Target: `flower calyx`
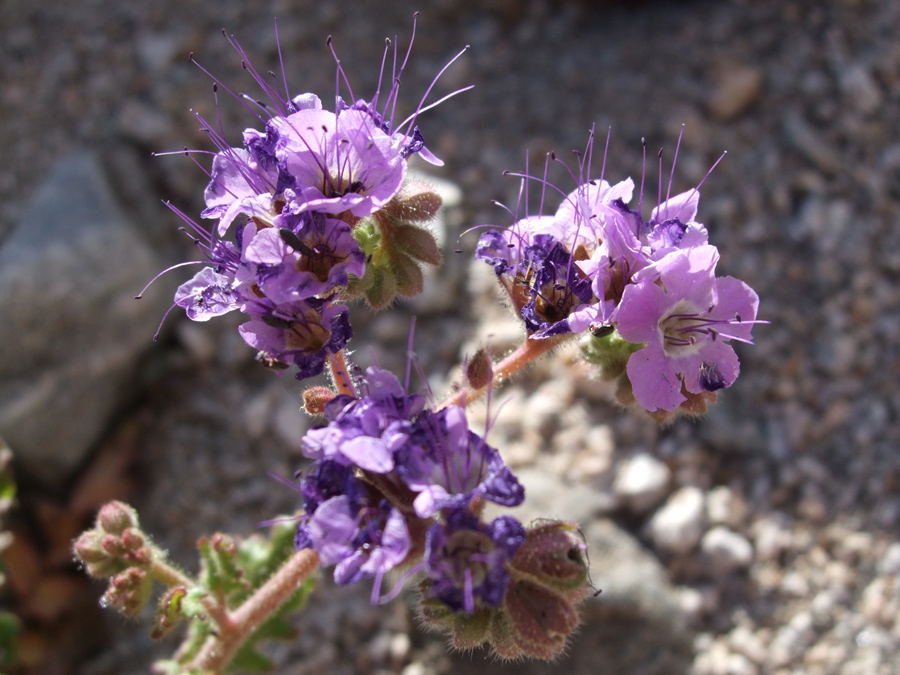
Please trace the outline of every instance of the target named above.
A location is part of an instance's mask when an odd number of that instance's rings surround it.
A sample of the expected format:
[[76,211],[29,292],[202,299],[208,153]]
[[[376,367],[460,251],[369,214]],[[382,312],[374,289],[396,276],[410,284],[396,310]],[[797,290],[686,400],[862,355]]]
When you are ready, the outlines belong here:
[[433,219],[442,204],[441,196],[423,183],[409,183],[381,209],[356,224],[353,233],[366,257],[365,275],[358,279],[351,279],[347,292],[348,297],[363,297],[375,309],[385,308],[397,297],[412,297],[423,291],[424,281],[421,264],[439,265],[442,259],[441,250],[433,234],[421,224]]
[[461,651],[486,644],[501,658],[512,659],[527,657],[550,661],[562,654],[568,638],[578,627],[579,619],[576,607],[590,592],[587,576],[587,564],[584,554],[585,547],[574,524],[558,521],[545,521],[525,531],[524,540],[504,566],[508,579],[501,601],[496,607],[483,603],[469,612],[455,610],[450,606],[428,596],[433,594],[430,579],[423,584],[422,619],[427,625],[449,632],[452,645]]

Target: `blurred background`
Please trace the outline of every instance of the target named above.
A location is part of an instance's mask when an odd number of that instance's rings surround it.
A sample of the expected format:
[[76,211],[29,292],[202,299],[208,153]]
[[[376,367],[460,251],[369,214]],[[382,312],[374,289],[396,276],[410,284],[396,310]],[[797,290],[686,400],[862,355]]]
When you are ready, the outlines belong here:
[[[422,12],[400,103],[411,113],[439,69],[467,43],[471,47],[439,82],[430,100],[471,83],[475,88],[427,113],[419,122],[428,145],[447,165],[427,170],[448,197],[441,223],[447,261],[420,298],[378,314],[354,307],[357,358],[402,371],[410,316],[418,316],[416,351],[436,391],[450,383],[450,367],[488,338],[498,352],[514,345],[520,328],[498,305],[490,267],[469,262],[478,235],[456,239],[468,226],[511,223],[491,199],[514,205],[519,183],[501,172],[524,169],[526,149],[534,163],[584,147],[592,124],[602,139],[612,126],[605,175],[611,182],[642,175],[642,137],[647,143],[647,201],[654,205],[660,177],[655,153],[664,146],[664,189],[679,133],[684,129],[672,192],[696,186],[723,151],[729,153],[703,185],[699,216],[722,255],[719,272],[746,280],[762,297],[755,346],[738,345],[743,375],[704,418],[659,426],[638,411],[622,411],[571,350],[552,355],[497,393],[506,404],[489,438],[528,485],[528,517],[560,517],[582,523],[600,596],[585,603],[585,625],[567,655],[554,664],[497,664],[482,652],[448,655],[441,637],[420,630],[411,593],[387,607],[368,606],[369,588],[333,588],[326,575],[298,624],[296,640],[270,648],[281,673],[592,673],[732,675],[807,673],[900,674],[900,283],[900,4],[891,0],[724,0],[617,2],[562,0],[433,0],[381,2],[153,2],[2,0],[0,16],[0,433],[13,450],[19,503],[9,516],[2,603],[23,622],[13,673],[143,673],[178,642],[151,643],[145,627],[97,607],[104,587],[75,570],[69,545],[107,499],[122,498],[138,506],[146,530],[190,571],[196,570],[195,539],[216,529],[247,537],[261,521],[298,509],[297,495],[267,477],[300,469],[299,440],[309,423],[299,411],[300,385],[259,367],[235,330],[237,316],[192,325],[176,310],[157,331],[175,287],[193,273],[185,268],[167,273],[139,302],[132,299],[159,270],[196,256],[164,200],[197,217],[207,176],[183,154],[153,158],[153,152],[212,148],[189,110],[217,119],[211,79],[187,55],[234,91],[260,95],[221,30],[234,34],[259,70],[280,72],[274,17],[291,94],[315,91],[328,106],[335,89],[335,62],[324,41],[329,34],[357,97],[374,93],[386,35],[406,49],[415,9]],[[220,87],[217,105],[225,135],[235,144],[255,119]],[[559,171],[553,181],[568,192],[572,181]]]

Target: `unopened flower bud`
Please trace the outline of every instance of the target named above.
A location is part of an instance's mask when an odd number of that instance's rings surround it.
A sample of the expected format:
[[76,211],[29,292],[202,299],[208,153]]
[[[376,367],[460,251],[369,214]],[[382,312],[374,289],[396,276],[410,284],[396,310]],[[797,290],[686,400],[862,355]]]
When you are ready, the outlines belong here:
[[509,623],[504,626],[506,630],[496,630],[491,643],[500,656],[510,658],[525,656],[549,661],[557,657],[564,651],[567,639],[579,626],[579,617],[573,603],[566,600],[563,596],[529,580],[519,580],[511,583],[507,589],[504,605],[504,617]]
[[130,506],[122,502],[116,501],[112,501],[103,506],[98,513],[96,524],[98,528],[107,533],[115,535],[120,535],[127,528],[134,528],[138,527],[138,520],[136,511]]
[[124,556],[127,550],[119,537],[109,534],[99,537],[99,545],[110,557],[120,557]]
[[489,353],[484,348],[480,348],[469,361],[466,367],[466,380],[470,388],[477,391],[485,387],[491,382],[493,375],[492,366]]
[[121,540],[123,545],[127,551],[132,552],[136,551],[145,544],[145,538],[139,531],[132,528],[128,528],[122,533]]
[[310,388],[303,392],[304,409],[307,414],[312,415],[323,415],[326,404],[336,396],[336,393],[327,387],[317,386]]
[[109,586],[101,601],[101,605],[114,607],[129,617],[137,617],[151,596],[152,583],[145,571],[132,567],[112,578]]
[[90,530],[78,537],[73,546],[74,555],[85,567],[88,574],[96,578],[106,578],[122,571],[126,567],[121,559],[116,556],[112,556],[102,545],[103,536],[98,534],[95,530]]
[[385,207],[390,215],[402,221],[422,222],[430,220],[435,217],[442,204],[442,199],[436,191],[425,183],[414,181],[408,181],[398,194]]
[[588,567],[584,554],[585,546],[583,541],[577,534],[577,528],[575,524],[559,521],[549,521],[540,524],[527,531],[524,544],[520,547],[510,564],[520,574],[527,575],[531,580],[556,592],[561,593],[569,600],[577,602],[584,598],[588,591],[587,581]]

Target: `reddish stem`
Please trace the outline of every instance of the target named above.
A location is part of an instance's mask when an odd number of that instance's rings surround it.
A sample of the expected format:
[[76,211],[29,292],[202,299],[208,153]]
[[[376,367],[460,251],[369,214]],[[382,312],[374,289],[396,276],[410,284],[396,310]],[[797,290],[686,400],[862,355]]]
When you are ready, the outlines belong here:
[[328,360],[334,385],[339,394],[345,394],[356,397],[356,393],[353,387],[352,381],[347,366],[344,351],[342,350],[333,355],[329,356]]
[[226,620],[219,625],[217,634],[210,636],[190,666],[202,672],[221,673],[248,637],[284,603],[315,570],[319,564],[319,555],[313,549],[304,549],[294,553],[273,576],[236,610],[227,614]]
[[499,385],[508,378],[560,344],[576,336],[572,334],[566,334],[538,340],[528,339],[514,351],[499,362],[493,365],[493,377],[491,382],[486,386],[476,389],[462,388],[447,399],[438,407],[442,409],[454,405],[465,407],[482,397],[490,387]]

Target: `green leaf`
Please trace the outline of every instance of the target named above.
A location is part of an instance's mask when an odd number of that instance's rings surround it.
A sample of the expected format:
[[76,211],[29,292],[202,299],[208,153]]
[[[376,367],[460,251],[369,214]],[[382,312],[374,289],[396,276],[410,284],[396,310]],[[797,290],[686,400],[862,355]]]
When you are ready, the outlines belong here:
[[151,634],[152,639],[157,640],[172,632],[178,623],[188,618],[188,615],[184,612],[183,601],[188,591],[182,587],[175,587],[163,595],[158,603]]
[[250,585],[244,575],[243,571],[236,560],[237,554],[237,547],[231,537],[218,533],[209,538],[203,538],[198,541],[198,545],[201,555],[203,566],[201,577],[201,584],[211,592],[218,595],[227,596],[237,591],[245,591]]
[[0,667],[10,666],[16,658],[17,644],[17,638],[21,626],[18,618],[10,612],[0,612]]
[[227,672],[270,672],[275,669],[275,665],[273,661],[248,644],[243,647],[236,653],[227,669]]

